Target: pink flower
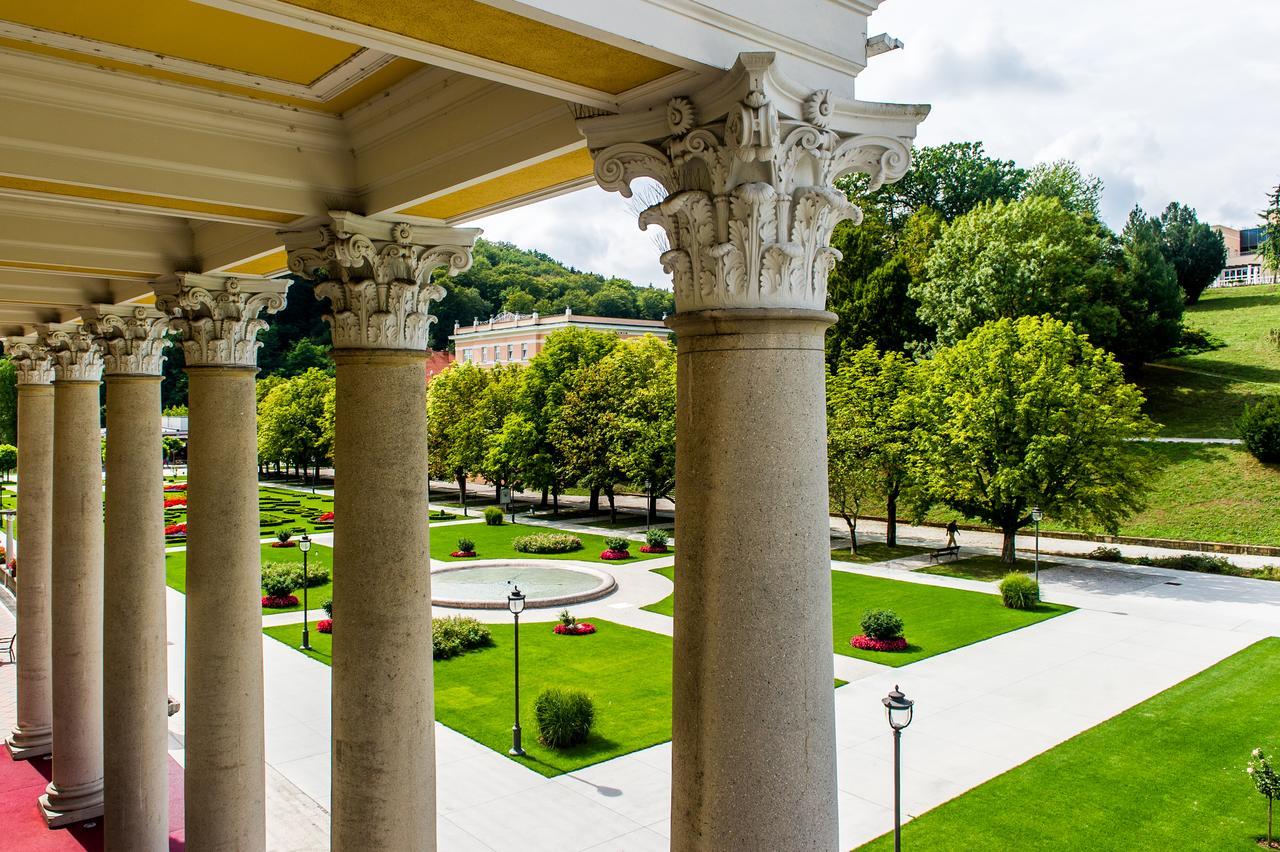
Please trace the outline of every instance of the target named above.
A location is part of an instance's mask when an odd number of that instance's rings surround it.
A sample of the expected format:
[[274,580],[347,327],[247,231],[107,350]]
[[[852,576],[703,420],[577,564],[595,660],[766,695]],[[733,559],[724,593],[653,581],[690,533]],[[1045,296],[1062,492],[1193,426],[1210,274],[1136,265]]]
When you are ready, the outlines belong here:
[[895,652],[907,650],[908,644],[904,637],[897,637],[885,640],[875,639],[861,634],[850,638],[850,645],[855,648],[866,650],[885,652]]
[[333,624],[332,619],[323,619],[317,622],[317,631],[324,634],[332,634]]
[[262,608],[285,608],[295,606],[299,603],[296,596],[292,595],[288,595],[280,597],[264,596],[260,599]]
[[605,550],[600,554],[600,558],[606,560],[622,560],[632,558],[632,556],[629,552],[624,550],[620,551],[616,550]]
[[321,514],[316,519],[316,523],[334,523],[334,511],[330,511]]
[[586,622],[578,622],[572,626],[559,623],[553,628],[553,632],[558,635],[589,635],[596,632],[596,628],[593,624]]

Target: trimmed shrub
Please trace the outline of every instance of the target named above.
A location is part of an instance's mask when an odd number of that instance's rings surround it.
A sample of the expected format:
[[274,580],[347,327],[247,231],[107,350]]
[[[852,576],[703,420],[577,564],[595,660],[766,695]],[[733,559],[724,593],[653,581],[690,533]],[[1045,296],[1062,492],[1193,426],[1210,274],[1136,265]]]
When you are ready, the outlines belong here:
[[1100,546],[1086,554],[1086,558],[1099,561],[1114,562],[1120,562],[1124,561],[1121,551],[1114,547]]
[[1255,405],[1247,406],[1236,424],[1239,433],[1247,449],[1260,461],[1266,463],[1280,463],[1280,395],[1267,398]]
[[439,660],[452,658],[466,651],[493,644],[489,628],[472,617],[464,616],[451,616],[432,619],[433,658]]
[[262,567],[262,588],[266,597],[280,599],[287,598],[294,590],[300,586],[300,575],[297,576],[290,570],[291,566],[274,563],[268,563]]
[[877,609],[868,611],[864,614],[860,623],[863,634],[872,639],[884,641],[902,637],[904,632],[904,622],[897,614],[890,610]]
[[[290,584],[290,590],[301,589],[304,585],[303,569],[301,563],[289,562],[267,562],[262,566],[263,585],[266,591],[266,579],[269,574],[287,577]],[[329,583],[331,575],[329,569],[323,566],[308,564],[305,584],[307,588],[315,588]]]
[[1198,554],[1183,554],[1167,557],[1143,557],[1140,562],[1151,566],[1203,573],[1231,575],[1240,575],[1244,570],[1224,557]]
[[1039,589],[1037,581],[1030,575],[1020,572],[1011,572],[999,583],[999,589],[1004,605],[1009,608],[1021,610],[1031,610],[1039,603]]
[[628,552],[631,543],[630,540],[624,537],[612,536],[604,538],[608,550],[616,552]]
[[514,538],[511,543],[513,549],[518,552],[531,553],[566,553],[582,549],[583,545],[581,539],[574,535],[558,533],[542,533]]
[[474,541],[465,537],[460,537],[457,541],[457,551],[466,553],[469,552],[474,552],[475,548]]
[[551,688],[543,691],[535,700],[535,716],[539,733],[539,742],[550,748],[559,749],[571,747],[586,741],[595,719],[594,705],[590,697],[582,691]]
[[502,525],[504,521],[502,509],[496,506],[489,506],[484,509],[484,520],[486,525],[495,526]]
[[331,598],[325,601],[322,605],[323,610],[330,619],[332,619],[333,613],[333,602]]
[[291,537],[291,533],[288,529],[277,531],[276,535],[277,541],[281,543],[288,542]]
[[670,536],[667,530],[658,528],[652,528],[646,531],[645,537],[646,545],[652,548],[665,548],[669,542]]

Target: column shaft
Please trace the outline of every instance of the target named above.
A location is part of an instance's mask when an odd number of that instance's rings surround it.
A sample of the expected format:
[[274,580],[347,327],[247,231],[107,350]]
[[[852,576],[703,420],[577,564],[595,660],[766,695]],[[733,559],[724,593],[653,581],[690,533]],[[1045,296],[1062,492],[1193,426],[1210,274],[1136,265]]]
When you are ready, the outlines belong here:
[[838,838],[826,459],[823,331],[834,317],[818,310],[740,309],[679,313],[669,322],[678,334],[677,573],[674,632],[672,850],[744,849],[835,850]]
[[65,825],[102,814],[103,800],[103,597],[103,529],[99,381],[55,380],[52,577],[53,733],[54,758],[51,782],[40,803],[51,826]]
[[52,745],[51,626],[51,577],[54,392],[50,384],[19,384],[18,389],[19,481],[20,495],[17,506],[18,529],[21,533],[17,606],[17,724],[8,741],[9,750],[16,760],[49,754]]
[[261,850],[265,848],[264,705],[260,560],[254,367],[189,367],[188,530],[186,589],[185,792],[185,828],[189,852],[205,850]]
[[427,463],[424,353],[419,351],[335,350],[337,377],[334,588],[335,623],[333,661],[332,848],[337,852],[376,849],[388,852],[435,850],[435,775],[430,573],[427,520]]
[[160,421],[160,376],[107,375],[107,399],[105,608],[104,713],[105,842],[108,849],[162,852],[168,849],[167,653],[163,497]]

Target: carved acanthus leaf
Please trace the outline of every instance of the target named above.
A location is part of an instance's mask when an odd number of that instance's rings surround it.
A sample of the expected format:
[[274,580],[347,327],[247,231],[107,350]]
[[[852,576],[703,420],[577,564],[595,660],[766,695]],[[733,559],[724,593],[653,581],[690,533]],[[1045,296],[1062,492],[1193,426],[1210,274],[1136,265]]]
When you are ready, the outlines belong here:
[[179,333],[187,366],[257,367],[258,332],[266,329],[268,323],[259,316],[263,313],[276,313],[284,307],[288,282],[271,279],[241,279],[210,275],[181,273],[173,279],[157,283],[157,308],[168,316],[170,329]]
[[14,365],[18,385],[46,385],[52,382],[54,378],[53,364],[48,349],[41,344],[38,337],[33,336],[10,337],[5,340],[5,353]]
[[92,334],[81,325],[67,323],[37,326],[37,334],[42,345],[49,351],[56,381],[78,381],[95,382],[101,380],[103,365],[102,354]]
[[165,350],[168,345],[169,318],[160,311],[143,306],[121,306],[101,305],[96,307],[82,309],[81,313],[85,326],[97,339],[103,354],[104,370],[107,375],[146,375],[159,376],[162,371]]

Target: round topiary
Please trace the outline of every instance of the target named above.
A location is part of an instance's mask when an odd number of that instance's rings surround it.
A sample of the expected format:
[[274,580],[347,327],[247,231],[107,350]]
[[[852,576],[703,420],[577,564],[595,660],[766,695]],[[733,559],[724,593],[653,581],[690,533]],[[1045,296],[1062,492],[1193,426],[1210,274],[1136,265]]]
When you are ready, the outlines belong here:
[[1247,449],[1260,461],[1266,463],[1280,463],[1280,395],[1267,397],[1256,405],[1246,406],[1236,425],[1239,433]]
[[1004,605],[1009,608],[1023,610],[1033,609],[1039,602],[1039,589],[1037,581],[1030,575],[1020,572],[1013,572],[1006,575],[1000,583],[999,588]]
[[484,509],[484,520],[487,525],[495,526],[502,525],[504,521],[502,509],[496,506],[489,506]]
[[543,533],[513,538],[510,546],[517,552],[532,553],[566,553],[582,549],[583,545],[581,539],[574,535],[554,533]]
[[897,614],[890,610],[877,609],[866,612],[863,616],[860,624],[863,634],[872,639],[883,641],[902,637],[904,630],[904,622]]
[[539,742],[548,747],[558,749],[567,748],[584,742],[588,737],[595,718],[594,706],[590,697],[582,691],[551,688],[543,691],[535,700],[535,716],[539,733]]

